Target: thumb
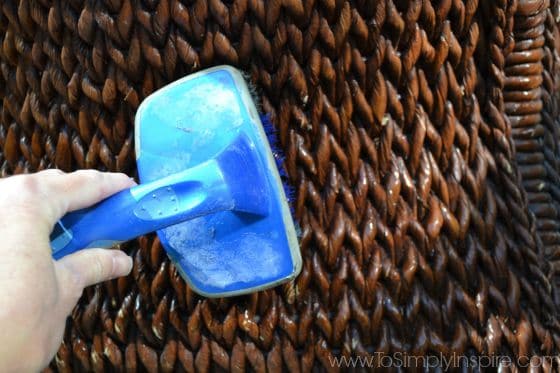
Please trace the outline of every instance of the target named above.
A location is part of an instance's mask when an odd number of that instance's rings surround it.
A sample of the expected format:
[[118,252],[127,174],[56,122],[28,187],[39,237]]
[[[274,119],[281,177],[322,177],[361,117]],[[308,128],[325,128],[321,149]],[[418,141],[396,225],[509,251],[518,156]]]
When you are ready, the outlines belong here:
[[[80,294],[85,287],[129,274],[132,268],[132,258],[122,251],[111,249],[89,249],[82,250],[67,256],[55,262],[57,267],[57,271],[71,272],[69,276],[76,281],[76,285]],[[63,279],[69,277],[67,273],[59,277]]]

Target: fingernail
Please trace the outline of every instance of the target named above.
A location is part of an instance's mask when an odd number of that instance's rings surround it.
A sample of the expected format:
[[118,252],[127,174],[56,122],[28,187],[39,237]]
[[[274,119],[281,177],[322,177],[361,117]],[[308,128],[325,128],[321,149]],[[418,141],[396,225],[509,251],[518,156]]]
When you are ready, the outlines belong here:
[[114,264],[114,273],[115,277],[119,277],[128,275],[132,269],[133,263],[132,258],[123,252],[118,251],[113,258]]

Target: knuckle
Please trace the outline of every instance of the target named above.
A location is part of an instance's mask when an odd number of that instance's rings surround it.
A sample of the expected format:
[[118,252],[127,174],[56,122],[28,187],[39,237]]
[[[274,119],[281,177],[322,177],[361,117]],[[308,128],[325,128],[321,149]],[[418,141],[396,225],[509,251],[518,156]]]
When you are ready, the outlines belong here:
[[92,169],[85,169],[81,170],[75,171],[75,174],[87,182],[99,182],[102,176],[102,172]]
[[103,191],[103,173],[99,171],[95,170],[80,170],[75,172],[79,178],[82,183],[89,185],[98,186],[94,189],[101,195]]
[[93,261],[93,268],[92,266],[93,274],[92,279],[93,281],[97,281],[103,277],[105,271],[104,266],[102,259],[98,256],[97,255]]
[[36,174],[39,176],[49,176],[47,177],[53,176],[57,176],[66,175],[64,174],[66,173],[59,169],[51,168],[53,169],[49,169],[43,170]]
[[34,195],[36,195],[40,190],[40,183],[37,176],[35,175],[24,175],[17,181],[19,181],[18,185],[20,192],[27,193]]
[[15,177],[12,181],[12,187],[6,191],[8,194],[12,202],[17,205],[33,206],[40,197],[43,192],[41,184],[38,177],[35,175],[22,175]]
[[94,273],[92,280],[97,283],[103,281],[111,275],[112,269],[112,263],[111,258],[104,255],[96,255],[94,261],[94,265],[93,269]]

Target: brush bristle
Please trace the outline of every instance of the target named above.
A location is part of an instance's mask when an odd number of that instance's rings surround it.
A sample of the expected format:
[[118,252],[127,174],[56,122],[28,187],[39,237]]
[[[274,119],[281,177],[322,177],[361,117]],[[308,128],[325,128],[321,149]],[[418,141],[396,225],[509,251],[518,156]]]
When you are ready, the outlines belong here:
[[260,115],[261,122],[265,131],[279,172],[284,190],[292,216],[295,220],[294,200],[295,202],[295,189],[289,184],[288,175],[284,166],[285,158],[283,153],[280,148],[276,129],[272,123],[270,115],[266,114],[267,115]]
[[260,93],[257,89],[255,84],[252,83],[251,77],[250,73],[249,73],[245,71],[241,71],[241,74],[245,81],[252,99],[255,106],[256,107],[258,112],[261,113],[263,112],[260,97]]
[[[296,195],[295,189],[290,185],[288,175],[284,165],[285,157],[278,140],[277,130],[273,124],[269,114],[260,114],[260,119],[268,139],[273,155],[282,183],[293,220],[296,222],[295,215],[294,203]],[[260,95],[256,87],[251,81],[249,72],[241,71],[242,75],[246,82],[253,101],[259,113],[263,113],[262,104],[260,100]],[[301,230],[298,224],[295,222],[296,232],[299,240],[301,236]]]

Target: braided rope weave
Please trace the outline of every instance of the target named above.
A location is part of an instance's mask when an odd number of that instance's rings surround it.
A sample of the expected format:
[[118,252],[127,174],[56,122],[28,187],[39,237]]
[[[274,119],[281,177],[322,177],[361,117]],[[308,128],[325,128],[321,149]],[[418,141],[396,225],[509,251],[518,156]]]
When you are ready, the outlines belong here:
[[[369,356],[379,363],[379,353],[406,352],[411,355],[508,355],[521,360],[560,353],[559,295],[560,255],[560,122],[560,38],[557,0],[269,0],[3,0],[0,5],[0,159],[2,176],[54,167],[68,170],[86,167],[134,173],[133,118],[139,103],[155,89],[198,69],[227,62],[247,71],[260,96],[264,112],[270,113],[286,156],[285,167],[295,191],[295,215],[302,229],[301,246],[304,262],[302,273],[293,283],[249,296],[214,300],[201,299],[188,288],[166,258],[158,239],[148,235],[121,247],[135,258],[132,275],[87,289],[69,320],[63,344],[48,370],[67,371],[283,371],[337,370],[332,357]],[[544,360],[542,369],[559,368]]]

